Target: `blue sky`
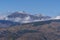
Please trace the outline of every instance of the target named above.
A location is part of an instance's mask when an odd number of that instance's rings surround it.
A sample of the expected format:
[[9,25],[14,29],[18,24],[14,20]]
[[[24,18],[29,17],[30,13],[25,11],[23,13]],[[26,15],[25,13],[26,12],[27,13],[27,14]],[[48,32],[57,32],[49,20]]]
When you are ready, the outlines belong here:
[[11,14],[6,12],[10,11],[8,12],[19,11],[25,11],[29,13],[34,14],[40,13],[46,15],[52,16],[56,16],[60,15],[60,0],[0,0],[0,15],[4,15]]

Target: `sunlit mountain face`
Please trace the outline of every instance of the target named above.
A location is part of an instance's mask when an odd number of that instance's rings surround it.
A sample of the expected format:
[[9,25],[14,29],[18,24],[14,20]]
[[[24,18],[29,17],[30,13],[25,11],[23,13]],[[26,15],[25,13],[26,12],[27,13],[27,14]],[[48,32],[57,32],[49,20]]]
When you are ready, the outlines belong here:
[[[7,20],[18,22],[31,22],[35,20],[41,20],[50,19],[52,17],[48,16],[44,16],[40,14],[39,15],[35,15],[29,14],[25,12],[16,12],[12,13],[12,14],[7,16]],[[17,19],[17,20],[16,21],[16,19]]]
[[21,12],[15,12],[10,15],[8,15],[8,18],[14,18],[18,17],[23,19],[25,18],[29,19],[30,17],[32,20],[39,19],[38,17],[30,14],[28,14],[24,12],[20,13]]
[[40,14],[33,15],[25,12],[25,11],[21,12],[14,12],[10,15],[7,16],[7,20],[18,22],[23,23],[25,23],[37,21],[42,21],[49,20],[60,19],[60,16],[53,17],[47,16]]

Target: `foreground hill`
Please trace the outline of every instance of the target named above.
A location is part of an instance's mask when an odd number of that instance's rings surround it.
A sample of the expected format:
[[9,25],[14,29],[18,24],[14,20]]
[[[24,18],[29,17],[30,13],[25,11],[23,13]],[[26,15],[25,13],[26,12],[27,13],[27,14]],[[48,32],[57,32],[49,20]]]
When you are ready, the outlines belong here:
[[47,21],[41,21],[37,22],[27,23],[19,25],[13,27],[1,28],[0,29],[0,40],[60,40],[60,20],[49,20]]
[[0,20],[0,28],[3,27],[3,28],[6,27],[4,28],[9,27],[19,25],[21,24],[19,23],[7,20]]

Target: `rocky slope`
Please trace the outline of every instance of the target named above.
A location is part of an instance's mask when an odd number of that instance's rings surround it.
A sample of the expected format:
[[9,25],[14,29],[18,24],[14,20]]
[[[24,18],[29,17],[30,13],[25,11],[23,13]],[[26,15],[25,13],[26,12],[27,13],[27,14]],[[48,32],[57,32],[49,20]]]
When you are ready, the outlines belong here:
[[24,24],[18,25],[13,27],[1,28],[0,29],[0,40],[60,40],[60,20],[50,20],[46,21],[40,21],[42,22],[38,21],[40,22],[35,22]]

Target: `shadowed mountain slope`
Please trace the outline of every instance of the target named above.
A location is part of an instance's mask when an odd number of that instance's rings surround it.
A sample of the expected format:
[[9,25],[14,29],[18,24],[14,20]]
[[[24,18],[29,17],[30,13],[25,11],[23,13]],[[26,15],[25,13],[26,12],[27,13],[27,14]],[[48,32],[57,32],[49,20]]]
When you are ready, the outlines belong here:
[[9,27],[13,26],[20,25],[20,23],[14,22],[7,20],[0,20],[0,27]]

